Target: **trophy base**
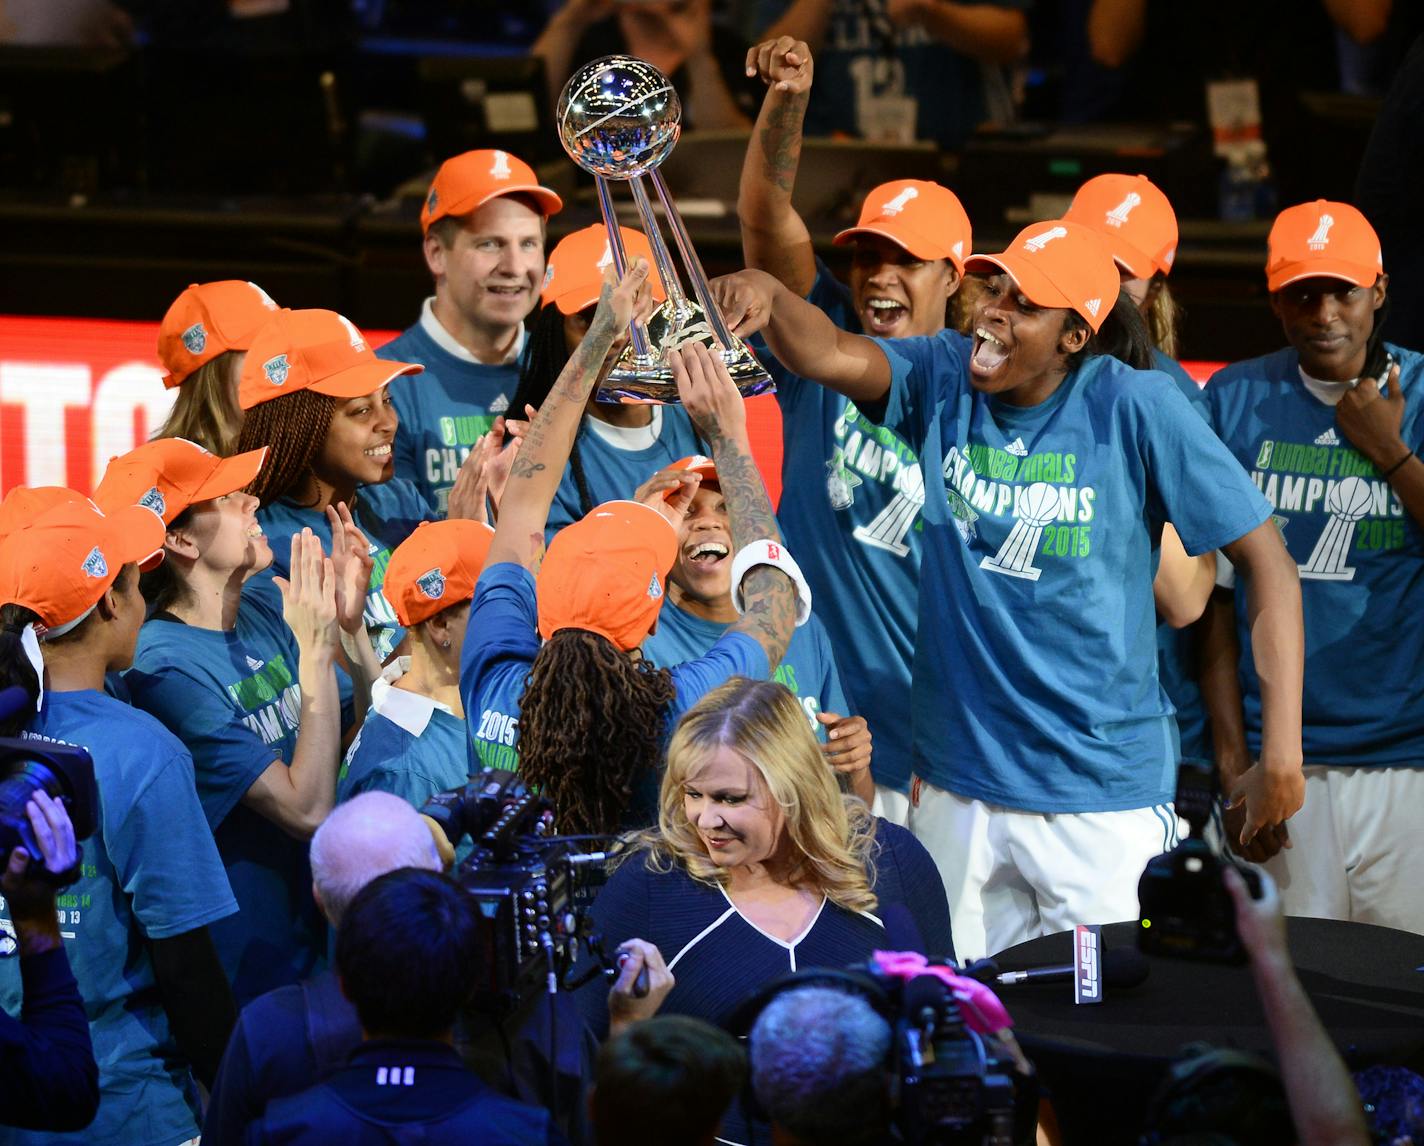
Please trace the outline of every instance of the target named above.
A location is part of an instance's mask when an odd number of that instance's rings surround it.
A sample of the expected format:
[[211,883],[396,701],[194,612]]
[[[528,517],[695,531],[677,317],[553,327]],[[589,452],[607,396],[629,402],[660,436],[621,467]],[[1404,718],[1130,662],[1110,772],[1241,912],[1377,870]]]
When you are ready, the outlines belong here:
[[689,300],[680,311],[670,300],[663,303],[647,322],[647,333],[652,352],[641,357],[630,344],[598,388],[597,401],[674,404],[680,403],[675,380],[666,359],[666,352],[698,341],[720,356],[740,393],[745,397],[773,391],[775,386],[770,375],[740,339],[733,335],[731,348],[719,349],[713,332],[700,305]]

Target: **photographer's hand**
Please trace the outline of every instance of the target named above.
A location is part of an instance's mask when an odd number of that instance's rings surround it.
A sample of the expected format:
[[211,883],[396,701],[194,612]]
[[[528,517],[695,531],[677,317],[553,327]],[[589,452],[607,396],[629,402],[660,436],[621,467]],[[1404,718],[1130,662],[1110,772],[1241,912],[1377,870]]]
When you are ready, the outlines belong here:
[[80,853],[71,822],[63,805],[42,791],[37,791],[25,807],[41,853],[37,863],[22,846],[13,850],[0,882],[15,928],[21,956],[36,954],[61,946],[55,902],[56,890],[77,879]]
[[[655,1015],[666,997],[675,985],[675,978],[667,967],[657,946],[635,937],[619,945],[618,952],[628,956],[621,964],[618,976],[608,994],[608,1008],[610,1020],[610,1035],[616,1034],[632,1024]],[[647,968],[647,994],[640,996],[634,993],[639,974]]]

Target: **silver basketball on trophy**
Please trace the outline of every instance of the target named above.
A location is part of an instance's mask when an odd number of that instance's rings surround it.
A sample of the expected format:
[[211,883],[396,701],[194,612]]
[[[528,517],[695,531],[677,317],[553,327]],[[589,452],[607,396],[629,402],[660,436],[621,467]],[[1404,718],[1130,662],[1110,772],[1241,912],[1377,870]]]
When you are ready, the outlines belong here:
[[662,72],[642,60],[626,56],[610,56],[593,62],[576,71],[564,88],[558,104],[556,118],[562,144],[575,163],[589,173],[606,179],[623,180],[648,173],[669,156],[680,134],[681,106],[679,95]]
[[[657,168],[674,148],[681,130],[681,100],[666,75],[635,56],[608,56],[582,66],[566,83],[555,111],[561,143],[576,164],[593,175],[616,271],[621,275],[627,263],[609,181],[628,183],[667,298],[647,322],[636,320],[630,327],[631,341],[598,392],[601,400],[677,402],[677,390],[665,353],[692,342],[703,342],[718,352],[739,390],[746,396],[771,389],[771,377],[739,339],[730,333],[713,299],[691,239]],[[691,298],[685,290],[643,182],[652,184],[691,286]]]

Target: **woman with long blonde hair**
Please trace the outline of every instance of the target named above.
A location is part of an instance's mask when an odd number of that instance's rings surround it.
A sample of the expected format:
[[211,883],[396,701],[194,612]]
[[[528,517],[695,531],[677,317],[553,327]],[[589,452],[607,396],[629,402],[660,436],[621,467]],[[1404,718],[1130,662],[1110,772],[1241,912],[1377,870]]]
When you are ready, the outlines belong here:
[[[630,851],[593,905],[594,920],[609,952],[635,938],[656,947],[674,980],[661,1009],[724,1024],[744,998],[775,979],[808,966],[846,966],[887,947],[913,948],[934,956],[953,957],[947,900],[939,874],[925,848],[903,828],[871,816],[862,801],[842,794],[794,695],[779,683],[736,678],[710,692],[682,718],[670,742],[660,793],[658,827],[632,838]],[[597,987],[586,994],[588,1016],[596,1032],[608,1027],[605,994]],[[720,1133],[722,1141],[743,1141],[741,1118],[733,1110]],[[662,966],[648,959],[655,981]]]

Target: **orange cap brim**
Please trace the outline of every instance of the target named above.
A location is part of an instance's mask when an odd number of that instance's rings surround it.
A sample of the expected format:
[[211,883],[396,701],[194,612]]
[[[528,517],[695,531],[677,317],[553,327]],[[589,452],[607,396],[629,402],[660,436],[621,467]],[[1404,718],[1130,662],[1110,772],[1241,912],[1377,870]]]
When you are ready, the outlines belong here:
[[[965,270],[971,272],[984,272],[996,269],[1010,275],[1020,289],[1034,304],[1042,307],[1071,309],[1077,312],[1078,308],[1045,274],[1026,259],[1010,251],[994,255],[973,255],[965,262]],[[1096,331],[1096,320],[1089,319]]]
[[880,225],[866,224],[848,228],[837,233],[833,239],[833,245],[846,245],[861,235],[872,235],[887,239],[917,258],[926,260],[949,259],[962,275],[964,268],[964,262],[955,256],[953,251],[903,226],[894,227],[881,221]]
[[1268,290],[1273,293],[1294,282],[1311,278],[1325,278],[1338,279],[1359,287],[1372,287],[1380,273],[1375,265],[1365,265],[1329,258],[1305,260],[1286,264],[1275,269],[1268,277]]
[[223,458],[210,476],[193,493],[190,503],[227,495],[245,488],[254,481],[266,460],[270,448],[265,446],[258,449]]
[[381,360],[356,364],[308,387],[315,392],[340,399],[363,397],[372,393],[396,378],[405,375],[415,375],[424,371],[424,365]]
[[558,213],[563,207],[563,200],[557,193],[538,184],[519,184],[510,186],[502,186],[483,195],[475,194],[446,206],[426,224],[426,229],[442,217],[458,217],[470,213],[497,198],[523,194],[532,197],[544,208],[543,214],[546,218]]

